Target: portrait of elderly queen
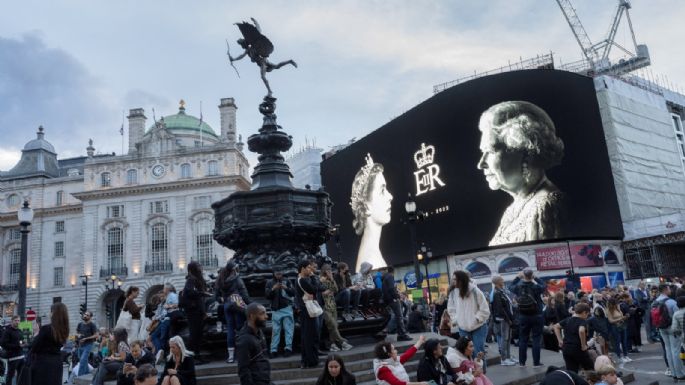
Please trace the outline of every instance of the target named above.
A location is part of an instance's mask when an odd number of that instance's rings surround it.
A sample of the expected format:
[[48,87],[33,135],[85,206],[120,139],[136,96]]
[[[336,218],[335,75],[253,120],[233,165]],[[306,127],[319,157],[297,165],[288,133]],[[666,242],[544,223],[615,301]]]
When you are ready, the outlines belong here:
[[350,203],[353,214],[353,227],[356,234],[362,236],[357,258],[355,271],[359,272],[362,262],[368,262],[375,268],[382,268],[388,266],[380,250],[380,239],[383,226],[391,221],[391,204],[393,196],[388,189],[383,173],[384,169],[382,164],[375,163],[368,153],[365,164],[357,173],[353,181]]
[[499,226],[489,243],[490,246],[548,239],[559,238],[564,215],[563,202],[564,195],[546,175],[547,170],[561,163],[564,152],[564,144],[557,135],[554,123],[545,111],[532,103],[521,101],[507,101],[489,107],[480,117],[479,128],[482,134],[480,144],[482,155],[476,167],[483,171],[490,190],[501,190],[511,195],[513,201],[506,209],[501,218]]

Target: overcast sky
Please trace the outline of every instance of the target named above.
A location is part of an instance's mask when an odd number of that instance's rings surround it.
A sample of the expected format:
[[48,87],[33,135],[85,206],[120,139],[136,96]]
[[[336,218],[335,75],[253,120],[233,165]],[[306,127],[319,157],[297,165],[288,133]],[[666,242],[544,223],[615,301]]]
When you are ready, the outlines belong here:
[[[297,148],[307,139],[324,148],[364,136],[432,95],[433,85],[503,66],[520,59],[553,52],[557,63],[579,60],[582,53],[555,0],[347,1],[107,1],[70,0],[66,1],[25,1],[4,3],[0,19],[0,171],[14,166],[26,141],[33,139],[38,126],[43,125],[60,158],[85,155],[88,138],[93,138],[98,152],[122,152],[119,131],[123,114],[132,108],[143,107],[152,125],[152,107],[158,117],[177,113],[179,99],[185,99],[188,113],[199,117],[201,101],[204,120],[219,132],[218,104],[221,97],[235,97],[238,108],[238,132],[246,137],[262,125],[257,106],[265,92],[256,65],[246,60],[235,63],[241,77],[227,64],[225,39],[229,40],[234,55],[240,52],[234,41],[241,36],[234,23],[254,16],[275,46],[272,61],[295,59],[300,68],[285,67],[270,74],[269,80],[277,98],[279,123],[294,137]],[[647,73],[685,89],[684,9],[682,0],[633,0],[631,14],[638,42],[648,44],[653,64]],[[601,41],[607,33],[615,11],[616,0],[572,0],[592,42]],[[625,18],[615,40],[625,47],[633,46]]]

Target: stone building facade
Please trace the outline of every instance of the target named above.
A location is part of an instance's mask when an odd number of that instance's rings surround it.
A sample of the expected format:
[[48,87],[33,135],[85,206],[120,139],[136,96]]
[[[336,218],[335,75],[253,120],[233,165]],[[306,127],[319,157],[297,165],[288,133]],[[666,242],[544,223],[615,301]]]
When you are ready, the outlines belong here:
[[[17,166],[0,174],[0,310],[5,317],[12,314],[17,297],[21,240],[16,212],[24,200],[28,200],[34,212],[29,241],[27,308],[32,308],[41,316],[47,316],[52,302],[60,301],[67,304],[72,321],[78,317],[80,304],[85,302],[101,326],[113,326],[123,299],[123,292],[130,286],[140,286],[142,303],[168,282],[178,286],[183,285],[187,263],[196,259],[207,272],[216,271],[230,256],[230,252],[212,240],[213,214],[210,204],[236,191],[249,189],[249,165],[236,132],[236,107],[233,98],[224,98],[220,102],[221,130],[218,136],[209,125],[197,118],[186,114],[182,100],[177,114],[166,116],[149,125],[144,109],[131,109],[128,118],[129,143],[127,155],[97,154],[91,140],[86,150],[87,156],[59,160],[55,149],[45,138],[45,130],[40,127],[36,139],[27,142]],[[87,298],[85,280],[88,275]]]

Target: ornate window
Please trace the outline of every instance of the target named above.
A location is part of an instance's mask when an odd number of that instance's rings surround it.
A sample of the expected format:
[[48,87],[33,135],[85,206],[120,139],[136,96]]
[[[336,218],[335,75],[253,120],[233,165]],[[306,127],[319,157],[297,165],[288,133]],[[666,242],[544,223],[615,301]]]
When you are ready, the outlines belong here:
[[190,164],[186,163],[185,163],[181,165],[181,178],[190,178],[191,176],[191,168]]
[[208,164],[208,176],[214,176],[218,175],[218,165],[217,161],[209,161]]
[[14,249],[10,251],[9,279],[9,285],[18,285],[20,272],[21,249]]
[[162,201],[156,201],[150,202],[150,209],[149,213],[152,214],[159,214],[168,213],[169,211],[168,205],[168,201],[164,200]]
[[56,287],[63,287],[64,285],[64,268],[62,267],[55,267],[54,270],[53,280],[55,288]]
[[151,228],[150,246],[151,254],[151,262],[153,266],[158,266],[166,264],[168,261],[168,228],[166,224],[162,223],[156,223]]
[[61,233],[65,231],[65,221],[56,221],[55,224],[55,232],[57,233]]
[[11,228],[9,232],[9,240],[20,240],[21,238],[21,230],[18,228]]
[[205,218],[198,221],[195,226],[196,227],[195,236],[194,253],[195,259],[203,266],[211,266],[212,256],[213,252],[212,235],[213,225],[211,219]]
[[126,181],[127,185],[133,185],[138,183],[137,170],[133,169],[127,171],[127,179]]
[[108,206],[107,209],[107,218],[120,218],[125,216],[124,213],[124,206],[122,205],[114,205],[112,206]]
[[63,198],[64,192],[61,190],[56,192],[56,204],[57,206],[61,206],[63,203]]
[[101,175],[101,186],[104,187],[110,187],[111,185],[111,174],[108,172],[103,172]]
[[120,227],[114,227],[107,230],[107,267],[111,274],[121,275],[120,271],[124,268],[124,256],[123,252],[124,248],[123,235],[123,229]]
[[64,242],[62,241],[56,241],[54,245],[54,257],[64,257]]
[[8,198],[7,201],[7,205],[9,208],[13,208],[19,205],[20,202],[19,195],[15,194],[11,194]]

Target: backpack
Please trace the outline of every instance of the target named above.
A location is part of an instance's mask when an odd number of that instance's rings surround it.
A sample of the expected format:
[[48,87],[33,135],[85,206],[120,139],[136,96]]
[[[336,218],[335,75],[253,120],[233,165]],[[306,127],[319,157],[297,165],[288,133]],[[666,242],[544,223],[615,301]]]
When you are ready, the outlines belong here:
[[672,319],[667,307],[666,304],[667,299],[660,301],[656,300],[652,303],[650,313],[650,317],[652,326],[661,329],[666,329],[670,327]]
[[539,308],[538,303],[535,298],[535,295],[533,291],[533,286],[530,284],[521,284],[520,289],[520,294],[517,299],[519,312],[523,315],[535,315],[539,313]]

